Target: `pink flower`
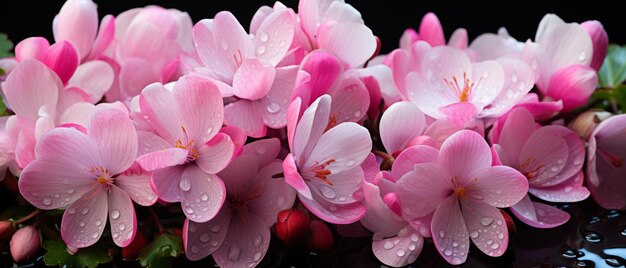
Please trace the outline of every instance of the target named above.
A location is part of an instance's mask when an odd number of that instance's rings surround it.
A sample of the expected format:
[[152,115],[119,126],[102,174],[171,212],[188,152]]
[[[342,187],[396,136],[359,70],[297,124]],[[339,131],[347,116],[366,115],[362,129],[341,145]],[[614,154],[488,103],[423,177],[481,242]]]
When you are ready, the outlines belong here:
[[301,102],[299,98],[293,101],[289,108],[287,125],[289,146],[291,153],[284,159],[283,166],[286,182],[296,189],[303,204],[315,215],[328,222],[340,224],[352,223],[360,219],[365,214],[365,207],[362,202],[361,186],[363,179],[363,171],[360,166],[361,162],[367,157],[372,148],[372,144],[368,131],[360,125],[350,122],[342,123],[328,129],[331,106],[331,96],[324,95],[319,98],[299,117],[300,106]]
[[151,190],[149,184],[149,176],[124,173],[132,165],[136,157],[138,140],[133,124],[124,112],[114,108],[97,108],[91,115],[85,133],[73,128],[58,128],[51,130],[42,137],[36,148],[37,159],[30,163],[21,174],[19,184],[21,194],[32,204],[41,209],[55,209],[67,207],[63,215],[61,227],[61,234],[65,242],[70,246],[76,248],[88,247],[98,241],[109,217],[113,241],[119,246],[124,247],[132,241],[137,227],[134,209],[131,199],[140,205],[149,206],[156,202],[156,196]]
[[181,202],[185,215],[192,220],[198,222],[206,222],[215,216],[225,200],[226,192],[222,180],[215,174],[225,168],[232,158],[235,148],[229,136],[223,133],[218,133],[222,126],[223,110],[222,99],[215,85],[206,79],[198,77],[184,77],[175,83],[172,90],[156,83],[145,88],[139,98],[140,114],[154,130],[154,132],[141,131],[137,132],[142,143],[137,161],[144,170],[153,171],[151,180],[152,186],[159,198],[167,202]]
[[463,263],[467,257],[470,237],[478,249],[491,256],[500,256],[505,252],[508,242],[508,233],[502,215],[496,207],[510,207],[524,197],[528,189],[528,183],[525,177],[514,169],[504,166],[492,166],[492,156],[488,145],[480,135],[468,130],[461,130],[448,138],[442,145],[435,163],[416,163],[412,170],[401,177],[397,183],[397,191],[402,207],[403,218],[412,219],[422,217],[434,212],[431,224],[431,231],[435,245],[440,253],[449,263],[457,265]]
[[[509,166],[516,169],[526,176],[530,188],[529,193],[540,199],[551,202],[576,202],[586,199],[589,195],[589,191],[583,185],[583,175],[582,168],[584,161],[585,147],[576,133],[562,126],[553,125],[540,127],[536,124],[532,114],[523,108],[516,108],[508,116],[499,134],[498,143],[493,145],[493,149],[496,153],[502,165]],[[540,228],[551,228],[562,224],[569,220],[569,214],[554,207],[531,201],[528,195],[518,203],[511,207],[511,211],[522,221],[532,226]]]
[[[434,13],[430,12],[425,14],[421,21],[418,32],[410,28],[405,30],[400,40],[400,48],[405,50],[410,51],[416,41],[422,41],[427,42],[431,47],[446,45],[443,29],[438,17]],[[466,49],[468,39],[466,30],[462,28],[458,28],[451,36],[448,45],[459,49]]]
[[236,100],[225,106],[225,124],[242,128],[248,136],[257,137],[265,136],[268,127],[281,128],[286,125],[286,111],[296,79],[297,68],[293,66],[275,68],[285,57],[293,38],[295,19],[292,11],[285,8],[270,12],[261,22],[254,36],[248,35],[233,15],[226,11],[218,13],[213,20],[202,20],[194,26],[193,35],[198,54],[204,65],[195,71],[212,78],[222,93],[223,97],[235,96]]
[[397,156],[405,149],[413,145],[424,143],[428,137],[422,135],[426,127],[426,118],[419,108],[414,103],[404,101],[395,103],[388,108],[383,114],[380,120],[380,124],[379,128],[381,140],[386,150],[390,155]]
[[271,236],[270,228],[277,220],[277,215],[279,211],[292,207],[295,200],[295,192],[282,180],[271,177],[281,172],[281,162],[277,157],[281,147],[278,139],[267,139],[257,141],[244,146],[242,154],[231,162],[229,166],[218,174],[224,181],[227,191],[227,201],[215,218],[203,223],[186,220],[183,229],[183,238],[186,256],[191,260],[198,260],[212,254],[219,267],[249,267],[256,266],[263,258],[269,246]]
[[13,235],[10,242],[10,250],[13,260],[17,263],[23,262],[34,256],[41,247],[41,240],[40,236],[39,231],[34,225],[30,225],[17,230]]
[[312,51],[316,49],[323,49],[331,52],[352,68],[363,66],[365,62],[373,56],[377,47],[377,42],[371,30],[365,26],[360,14],[355,8],[341,0],[324,1],[318,0],[300,0],[298,8],[298,14],[302,31],[297,33],[302,35],[299,39],[300,45],[307,51]]
[[594,70],[598,71],[601,67],[603,63],[608,49],[608,45],[609,41],[608,36],[602,24],[598,21],[594,20],[586,21],[581,24],[581,25],[587,32],[591,38],[593,47],[593,57],[590,65]]
[[544,97],[549,97],[555,100],[562,100],[564,111],[570,111],[585,104],[597,86],[598,78],[595,70],[590,65],[594,57],[594,51],[592,39],[585,29],[576,23],[566,23],[554,14],[548,14],[541,20],[534,41],[540,46],[536,52],[536,59],[539,65],[540,74],[537,82],[537,86]]
[[615,115],[605,120],[594,130],[588,143],[587,160],[587,184],[595,201],[604,208],[611,209],[623,209],[626,205],[626,185],[624,182],[624,174],[626,174],[626,168],[624,161],[626,154],[624,138],[624,134],[626,130],[626,115]]
[[521,60],[510,58],[504,58],[472,63],[466,53],[460,50],[444,46],[429,49],[421,62],[421,72],[411,72],[406,78],[407,91],[408,99],[416,104],[426,114],[437,119],[446,118],[456,125],[462,126],[476,118],[498,117],[506,112],[519,102],[532,87],[534,81],[534,75],[530,67]]

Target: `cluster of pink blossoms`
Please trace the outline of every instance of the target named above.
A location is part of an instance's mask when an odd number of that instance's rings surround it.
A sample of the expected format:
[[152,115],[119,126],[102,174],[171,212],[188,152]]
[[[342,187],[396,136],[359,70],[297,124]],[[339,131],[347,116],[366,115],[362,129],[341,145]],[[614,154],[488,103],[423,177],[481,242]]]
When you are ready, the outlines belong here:
[[502,29],[496,34],[484,34],[470,42],[465,29],[456,30],[446,43],[440,22],[432,12],[424,17],[418,31],[408,29],[400,39],[400,47],[387,55],[376,55],[380,42],[355,8],[343,1],[301,0],[296,11],[278,2],[272,7],[264,6],[256,12],[249,27],[242,26],[230,12],[224,11],[194,24],[186,12],[152,6],[130,10],[116,16],[106,15],[99,24],[97,6],[90,0],[67,0],[53,22],[54,44],[41,37],[26,38],[16,46],[15,57],[0,60],[7,74],[1,88],[8,108],[15,114],[3,119],[0,135],[0,167],[19,177],[19,192],[39,210],[65,209],[59,231],[68,247],[78,249],[95,244],[106,229],[117,246],[129,246],[138,231],[134,205],[179,203],[186,218],[182,233],[186,257],[194,261],[211,255],[221,267],[257,266],[266,253],[278,213],[299,203],[315,217],[332,224],[351,224],[373,233],[372,250],[381,262],[396,267],[412,263],[420,254],[426,238],[431,238],[442,257],[453,265],[465,262],[471,242],[488,256],[501,256],[507,249],[509,234],[500,208],[507,208],[524,223],[541,229],[564,224],[571,216],[546,202],[578,202],[591,195],[603,208],[626,208],[625,166],[626,150],[626,115],[613,115],[582,137],[562,124],[557,115],[584,106],[598,84],[597,74],[609,45],[606,33],[599,22],[567,23],[554,15],[546,15],[540,23],[534,40],[519,42]]

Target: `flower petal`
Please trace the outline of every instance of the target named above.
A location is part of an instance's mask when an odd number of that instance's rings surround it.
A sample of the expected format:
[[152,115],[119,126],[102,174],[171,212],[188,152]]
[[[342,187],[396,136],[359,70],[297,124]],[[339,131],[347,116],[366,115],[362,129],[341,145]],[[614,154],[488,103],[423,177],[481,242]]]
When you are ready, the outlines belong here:
[[345,122],[359,122],[366,114],[368,110],[370,101],[369,97],[369,93],[362,81],[356,78],[350,78],[343,80],[341,85],[330,93],[333,100],[331,107],[331,118],[334,118],[337,124]]
[[237,58],[240,62],[243,60],[254,55],[254,46],[251,38],[237,20],[233,14],[227,11],[223,11],[216,14],[213,21],[213,28],[215,44],[220,44],[218,48],[218,54],[222,54],[226,58],[231,60],[225,60],[226,65],[219,66],[224,69],[230,70],[234,73],[238,66]]
[[441,147],[439,155],[439,162],[449,175],[458,177],[460,179],[470,179],[466,177],[472,172],[481,168],[490,167],[492,162],[490,149],[484,138],[475,132],[468,130],[462,130],[455,133],[445,140]]
[[526,143],[532,134],[537,128],[532,114],[527,110],[523,108],[515,108],[508,116],[502,128],[500,136],[497,139],[501,149],[502,155],[499,155],[504,164],[507,165],[514,166],[518,164],[518,160],[523,147]]
[[215,174],[224,169],[230,162],[234,154],[235,147],[232,141],[228,135],[219,132],[213,139],[206,144],[200,147],[198,151],[199,156],[195,162],[201,170],[208,174]]
[[508,233],[507,226],[501,213],[499,210],[486,203],[467,200],[461,201],[463,214],[469,235],[473,242],[481,251],[490,256],[501,256],[505,252],[508,245]]
[[464,262],[467,258],[469,246],[469,234],[457,197],[451,196],[441,202],[434,214],[431,224],[431,228],[432,236],[435,246],[442,257],[449,263],[454,265],[458,265]]
[[342,171],[351,169],[359,165],[367,156],[371,150],[372,146],[372,142],[367,129],[355,123],[347,122],[332,128],[322,135],[316,145],[311,152],[309,157],[304,164],[305,167],[311,167],[319,163],[325,163],[332,161],[326,168],[333,174],[338,173]]
[[337,224],[348,224],[353,223],[361,219],[366,214],[366,206],[360,202],[357,202],[345,204],[337,204],[328,202],[324,198],[313,191],[312,194],[313,199],[308,199],[299,193],[300,200],[307,209],[321,219],[327,222]]
[[240,98],[251,100],[257,100],[266,96],[273,84],[276,73],[276,68],[269,63],[257,58],[250,58],[243,61],[235,73],[233,80],[233,94]]
[[331,97],[327,95],[323,95],[312,103],[306,110],[298,122],[293,139],[291,151],[297,159],[298,163],[303,164],[304,161],[308,160],[310,154],[317,144],[328,124],[331,105]]
[[219,45],[218,41],[215,36],[215,25],[213,21],[214,20],[204,19],[194,25],[193,30],[193,38],[196,49],[200,59],[209,70],[214,73],[217,78],[230,84],[236,69],[235,66],[231,66],[231,59],[230,55],[225,55]]
[[82,198],[71,204],[64,213],[61,223],[61,235],[65,243],[69,246],[76,248],[84,248],[92,245],[98,241],[105,228],[107,218],[108,204],[108,197],[106,192],[100,188],[97,188],[92,191],[84,194]]
[[523,222],[531,226],[544,229],[556,227],[561,225],[565,223],[570,219],[570,215],[566,212],[551,206],[536,202],[532,202],[530,207],[525,209],[532,209],[532,213],[529,215],[536,215],[536,218],[532,218],[527,214],[526,210],[522,210],[515,206],[511,208],[511,210],[515,216]]
[[509,207],[520,201],[526,194],[528,190],[528,179],[518,171],[508,166],[494,166],[492,167],[482,168],[471,173],[470,178],[476,178],[475,185],[476,189],[481,193],[478,193],[484,202],[495,207]]
[[269,138],[255,141],[245,145],[243,149],[242,155],[254,155],[259,167],[262,168],[274,162],[278,156],[280,152],[281,148],[280,140],[276,138]]
[[149,124],[153,127],[157,134],[172,144],[175,144],[176,140],[179,136],[183,136],[180,127],[184,125],[180,114],[177,105],[173,105],[172,100],[175,100],[174,94],[161,85],[156,83],[148,86],[143,90],[140,96],[139,103],[141,111],[144,115]]
[[110,225],[112,237],[115,244],[121,247],[126,247],[132,242],[136,233],[137,224],[134,207],[129,194],[115,186],[112,185],[108,193],[108,208]]
[[285,127],[287,123],[287,112],[289,104],[296,81],[298,69],[295,65],[291,67],[279,68],[276,69],[276,75],[271,88],[265,97],[261,101],[265,108],[263,112],[263,121],[265,125],[276,129]]
[[198,144],[203,144],[211,140],[221,127],[223,122],[223,102],[220,94],[216,86],[208,80],[192,76],[188,76],[178,80],[174,86],[174,95],[180,116],[187,135],[189,139],[193,139]]
[[295,31],[294,27],[295,21],[288,9],[284,9],[284,10],[272,13],[265,18],[257,30],[254,41],[256,48],[256,55],[261,59],[266,61],[275,66],[282,60],[290,47]]
[[[420,254],[422,250],[424,242],[424,238],[410,226],[407,226],[400,231],[397,236],[391,237],[386,237],[383,239],[373,239],[372,244],[372,249],[376,257],[385,264],[394,267],[399,267],[411,264],[415,261]],[[390,245],[393,245],[390,249]]]
[[555,135],[549,128],[544,127],[535,131],[526,142],[519,155],[518,167],[521,172],[532,174],[530,182],[533,186],[555,185],[549,182],[562,171],[569,159],[569,149],[567,144],[563,138],[559,135]]
[[396,178],[401,178],[405,174],[414,170],[414,165],[421,163],[433,163],[437,161],[439,151],[433,147],[422,145],[416,145],[408,148],[402,151],[397,157],[392,167],[391,174]]
[[590,195],[589,191],[583,184],[584,175],[581,170],[579,173],[561,183],[557,185],[552,186],[543,188],[534,187],[529,189],[529,192],[535,196],[543,200],[551,202],[576,202],[584,200]]
[[262,220],[252,214],[247,214],[245,220],[239,215],[232,217],[223,245],[212,254],[217,264],[222,267],[248,267],[258,265],[265,255],[269,246],[271,236],[269,228],[264,224]]
[[249,208],[249,212],[253,214],[263,221],[269,229],[275,222],[276,224],[278,212],[292,207],[296,197],[296,193],[293,188],[286,184],[283,179],[272,178],[272,175],[282,172],[281,162],[277,160],[269,164],[257,172],[256,180],[258,181],[257,186],[259,190],[259,197],[253,200],[248,203]]
[[484,117],[497,117],[507,112],[516,104],[520,102],[533,87],[535,80],[535,76],[532,69],[525,62],[511,57],[497,59],[497,62],[502,66],[504,79],[503,89],[491,103],[492,104],[485,108],[481,114]]
[[98,16],[96,4],[90,0],[72,0],[66,2],[62,7],[55,21],[54,37],[56,42],[59,42],[63,40],[69,40],[76,45],[81,58],[85,58],[91,50],[95,39],[98,28]]
[[551,77],[547,89],[547,95],[554,99],[563,101],[563,109],[566,111],[571,111],[586,104],[598,84],[598,77],[596,71],[590,67],[583,65],[572,65],[556,70]]
[[184,149],[176,148],[169,148],[156,151],[139,156],[136,161],[144,170],[149,171],[153,171],[168,167],[184,164],[187,160],[187,158],[189,151]]
[[288,154],[283,162],[282,166],[285,177],[285,182],[294,188],[297,192],[303,196],[308,199],[313,199],[312,194],[310,189],[300,174],[297,167],[294,159],[293,154]]
[[224,124],[231,126],[235,126],[245,131],[246,135],[253,137],[262,137],[266,135],[267,129],[264,124],[262,114],[263,116],[262,108],[259,102],[241,99],[237,101],[230,103],[224,107]]
[[37,60],[42,61],[50,44],[45,38],[41,37],[29,37],[19,42],[15,47],[15,57],[19,63],[20,62],[32,58]]
[[224,184],[220,178],[212,174],[208,174],[201,170],[198,166],[192,164],[186,166],[180,180],[179,187],[181,195],[181,206],[186,216],[193,221],[200,222],[205,222],[211,220],[219,211],[226,198],[226,190]]
[[419,32],[419,38],[429,43],[432,47],[445,45],[445,39],[442,26],[439,20],[435,14],[431,12],[429,12],[422,18],[419,29],[418,34]]
[[152,189],[150,185],[150,174],[144,171],[139,170],[139,172],[126,172],[119,175],[115,178],[115,185],[119,187],[122,190],[128,193],[133,201],[138,204],[144,206],[150,206],[154,204],[157,200],[157,196]]
[[173,166],[155,170],[152,174],[151,181],[151,185],[154,191],[158,196],[161,200],[168,202],[179,202],[181,199],[181,191],[179,186],[185,167],[183,166]]
[[231,212],[228,207],[224,207],[214,218],[209,221],[203,223],[199,223],[185,219],[183,227],[183,241],[185,250],[185,254],[188,259],[194,261],[202,259],[210,255],[223,245],[223,243],[229,228],[231,218],[230,216]]
[[91,117],[88,127],[87,126],[89,136],[95,141],[98,146],[101,158],[105,166],[111,174],[117,174],[124,171],[130,167],[134,161],[137,155],[138,141],[137,134],[133,124],[125,113],[115,108],[96,108]]
[[97,103],[111,87],[113,85],[115,78],[115,74],[112,68],[104,61],[95,60],[84,63],[79,66],[78,67],[73,75],[68,82],[68,86],[74,86],[83,89],[91,95],[91,103]]
[[425,128],[426,124],[424,115],[419,108],[412,103],[408,102],[399,102],[390,106],[383,114],[380,120],[380,137],[385,148],[388,153],[393,154],[402,150],[405,149],[409,141],[415,137],[421,135]]
[[428,215],[434,211],[441,203],[445,199],[452,194],[453,190],[451,183],[449,182],[451,178],[443,168],[435,163],[420,163],[414,165],[414,169],[403,176],[397,181],[397,193],[402,205],[402,216],[411,220]]
[[107,15],[102,18],[97,36],[94,41],[93,46],[89,55],[88,59],[95,59],[99,57],[109,46],[113,40],[115,33],[115,17],[111,15]]
[[363,24],[359,23],[336,23],[334,24],[326,24],[319,28],[317,34],[317,40],[319,48],[328,50],[334,53],[351,67],[358,67],[363,65],[375,52],[377,45],[375,38],[371,30]]

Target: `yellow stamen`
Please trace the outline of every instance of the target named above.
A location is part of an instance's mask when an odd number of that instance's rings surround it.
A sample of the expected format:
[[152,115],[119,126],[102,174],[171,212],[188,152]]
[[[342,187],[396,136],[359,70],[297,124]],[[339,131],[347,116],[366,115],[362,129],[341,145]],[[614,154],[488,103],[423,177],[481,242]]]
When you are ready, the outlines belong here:
[[328,180],[327,176],[331,174],[331,171],[326,169],[327,166],[336,161],[335,159],[331,159],[311,170],[315,173],[315,177],[316,177],[320,179],[326,183],[331,186],[333,186],[332,182]]

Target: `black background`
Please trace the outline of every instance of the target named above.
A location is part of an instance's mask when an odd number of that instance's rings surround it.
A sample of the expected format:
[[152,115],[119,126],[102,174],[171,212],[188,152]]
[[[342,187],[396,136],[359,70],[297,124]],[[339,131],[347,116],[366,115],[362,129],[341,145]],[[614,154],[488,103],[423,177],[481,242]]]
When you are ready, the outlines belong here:
[[[592,19],[601,21],[607,30],[611,43],[626,44],[625,15],[626,9],[616,7],[620,1],[589,1],[583,2],[546,0],[542,1],[501,1],[495,2],[473,1],[441,1],[427,0],[381,1],[347,0],[361,12],[365,22],[382,41],[382,52],[386,54],[398,46],[398,41],[403,31],[408,27],[418,28],[423,15],[430,11],[434,12],[440,17],[447,38],[458,27],[466,28],[471,39],[484,32],[496,32],[500,26],[506,27],[511,35],[521,41],[533,37],[540,19],[547,13],[555,13],[568,22],[581,22]],[[54,0],[3,0],[0,6],[0,31],[8,34],[10,39],[16,43],[29,36],[42,36],[52,39],[52,20],[61,7],[64,1]],[[247,30],[254,12],[262,5],[272,5],[275,1],[263,0],[258,1],[246,0],[182,1],[137,0],[127,1],[96,1],[100,17],[109,14],[116,15],[127,9],[155,4],[170,8],[175,8],[188,12],[195,23],[200,19],[212,17],[221,10],[231,10]],[[297,0],[285,0],[284,5],[297,9]]]

